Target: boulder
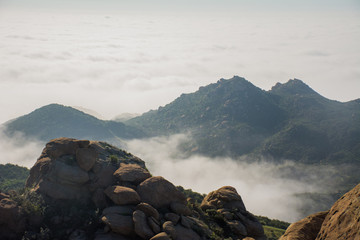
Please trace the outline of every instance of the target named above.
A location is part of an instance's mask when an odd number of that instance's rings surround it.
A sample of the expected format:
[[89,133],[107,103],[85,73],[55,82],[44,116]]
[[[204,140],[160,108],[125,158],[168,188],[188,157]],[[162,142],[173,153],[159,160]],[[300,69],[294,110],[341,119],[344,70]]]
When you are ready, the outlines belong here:
[[132,218],[132,216],[126,216],[118,214],[108,214],[104,216],[101,219],[104,223],[110,227],[113,232],[118,233],[125,235],[131,235],[134,231],[134,226]]
[[76,150],[76,159],[78,164],[80,168],[86,171],[89,171],[94,165],[97,158],[97,154],[95,150],[91,148],[81,148]]
[[140,202],[140,198],[137,192],[134,190],[133,189],[121,186],[109,186],[109,187],[105,189],[104,193],[116,204],[118,205],[137,204]]
[[89,176],[87,172],[83,170],[79,167],[75,165],[76,166],[71,166],[59,161],[56,161],[52,169],[50,175],[50,179],[51,178],[55,177],[54,181],[55,181],[62,184],[66,184],[81,185],[89,181]]
[[46,144],[46,148],[44,149],[43,154],[47,154],[49,156],[53,159],[55,159],[61,156],[66,155],[75,155],[78,148],[86,148],[88,147],[90,142],[87,140],[79,140],[68,138],[58,138],[52,140]]
[[147,223],[147,218],[145,214],[145,213],[140,210],[137,210],[133,212],[133,217],[134,227],[135,233],[143,239],[149,239],[155,235],[154,233]]
[[152,237],[150,240],[171,240],[171,239],[167,233],[163,232],[160,233]]
[[65,199],[71,200],[69,199],[83,200],[89,198],[89,193],[86,188],[85,186],[81,186],[65,184],[61,184],[57,182],[53,182],[45,179],[39,182],[37,186],[34,190],[51,198],[56,200]]
[[159,221],[160,220],[159,216],[159,212],[153,207],[150,204],[146,203],[141,203],[136,206],[137,211],[138,210],[140,210],[146,214],[146,216],[150,217],[151,216],[155,218],[155,219]]
[[249,212],[242,213],[239,211],[240,212],[236,212],[235,214],[246,228],[247,234],[247,236],[255,238],[257,240],[267,239],[265,235],[263,227],[259,221],[258,221],[254,215]]
[[182,215],[187,216],[192,214],[192,212],[185,204],[177,202],[172,202],[170,205],[170,210],[179,215]]
[[171,237],[171,238],[175,240],[177,239],[177,235],[176,230],[174,225],[171,221],[168,221],[164,222],[162,227],[164,232]]
[[25,226],[26,220],[23,216],[21,208],[12,200],[10,199],[8,195],[4,194],[2,194],[0,202],[0,239],[21,239],[21,237],[25,230]]
[[349,239],[360,239],[360,184],[359,184],[348,192],[337,201],[335,203],[331,208],[329,212],[326,216],[319,232],[317,236],[316,240],[320,240]]
[[188,239],[195,240],[199,240],[201,239],[199,235],[197,233],[190,229],[184,227],[180,225],[177,225],[174,227],[176,231],[176,236],[177,236],[176,240],[190,240]]
[[155,219],[155,218],[151,216],[152,217],[148,217],[147,220],[148,224],[152,230],[155,234],[159,233],[161,230],[159,221]]
[[95,236],[94,240],[132,240],[132,238],[129,238],[122,235],[111,232],[110,233],[98,232],[95,235]]
[[173,223],[175,226],[178,222],[180,218],[180,216],[174,213],[166,213],[164,216],[166,220],[173,222]]
[[102,213],[103,217],[104,216],[111,214],[116,214],[128,216],[132,216],[133,214],[134,208],[131,206],[110,206],[112,207],[105,208]]
[[215,191],[210,192],[203,200],[200,206],[203,210],[210,209],[210,208],[217,209],[223,208],[226,209],[237,209],[244,212],[246,211],[246,209],[241,197],[240,196],[237,192],[236,189],[230,186],[225,186]]
[[97,208],[102,209],[106,207],[107,205],[106,195],[104,193],[104,189],[100,188],[97,188],[92,195],[92,201],[95,205]]
[[241,236],[247,236],[248,234],[246,228],[240,221],[233,220],[231,221],[227,221],[227,223],[233,233],[234,232],[236,235]]
[[145,169],[136,164],[121,164],[119,169],[115,170],[114,176],[118,181],[123,182],[129,182],[134,184],[137,185],[147,179],[151,177],[151,174]]
[[169,208],[172,202],[186,203],[186,198],[183,193],[178,190],[174,185],[162,177],[151,177],[142,182],[137,188],[137,192],[138,192],[143,202],[149,203],[149,204],[158,209],[161,208]]
[[314,240],[318,234],[318,233],[325,218],[328,213],[328,211],[323,211],[325,212],[319,212],[311,215],[301,220],[290,225],[283,236],[281,236],[279,240]]

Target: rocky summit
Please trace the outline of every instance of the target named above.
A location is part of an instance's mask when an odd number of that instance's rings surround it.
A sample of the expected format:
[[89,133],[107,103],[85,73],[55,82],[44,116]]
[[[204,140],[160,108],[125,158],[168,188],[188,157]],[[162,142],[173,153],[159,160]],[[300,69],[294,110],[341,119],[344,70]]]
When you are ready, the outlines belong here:
[[154,240],[225,239],[250,239],[261,240],[266,239],[262,226],[251,213],[247,211],[240,196],[234,188],[229,186],[223,187],[210,193],[204,199],[200,206],[193,199],[189,198],[169,181],[159,176],[152,176],[146,168],[144,161],[133,155],[103,142],[62,138],[58,138],[47,143],[40,156],[30,171],[30,175],[26,183],[26,189],[19,193],[14,192],[0,193],[0,239],[37,239],[41,240],[54,239],[84,240],[88,239],[103,240],[136,240],[149,239]]

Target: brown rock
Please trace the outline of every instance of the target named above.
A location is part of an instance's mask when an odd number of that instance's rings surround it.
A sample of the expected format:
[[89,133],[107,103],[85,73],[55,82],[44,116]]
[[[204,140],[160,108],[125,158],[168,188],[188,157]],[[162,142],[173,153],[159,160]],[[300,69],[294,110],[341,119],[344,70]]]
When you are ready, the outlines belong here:
[[146,203],[141,203],[136,206],[136,209],[140,210],[146,214],[146,216],[150,217],[151,216],[155,218],[155,219],[159,221],[160,220],[159,216],[159,212],[153,207],[150,204]]
[[178,222],[180,218],[180,216],[174,213],[166,213],[164,216],[166,220],[173,222],[173,223],[175,226]]
[[192,214],[192,212],[185,204],[177,202],[172,202],[170,206],[170,209],[175,213],[179,215],[182,215],[187,216]]
[[94,166],[97,156],[97,154],[95,150],[91,148],[81,148],[76,151],[76,159],[79,166],[81,168],[86,171],[88,171]]
[[232,220],[233,221],[228,221],[227,223],[232,231],[233,232],[237,235],[240,236],[245,236],[243,237],[247,236],[247,232],[246,228],[240,221]]
[[102,217],[101,220],[110,227],[113,232],[118,233],[125,235],[131,235],[133,232],[133,227],[134,227],[133,223],[132,216],[125,216],[118,214],[106,214],[108,215]]
[[325,219],[317,236],[316,240],[325,240],[345,239],[349,240],[351,239],[355,240],[360,239],[360,184],[359,184],[348,192],[337,201],[331,208]]
[[107,196],[116,204],[121,205],[133,204],[137,204],[140,202],[140,198],[137,192],[134,190],[133,189],[121,186],[110,186],[104,191]]
[[177,236],[176,240],[190,240],[188,239],[195,240],[199,240],[201,239],[199,235],[191,229],[185,228],[184,227],[180,225],[176,225],[175,228]]
[[92,196],[92,201],[95,205],[97,208],[102,209],[106,207],[107,203],[106,199],[106,195],[104,193],[104,189],[100,188],[96,189]]
[[56,161],[51,172],[51,177],[55,177],[57,182],[66,184],[81,185],[85,183],[89,180],[89,176],[88,173],[77,166],[71,166],[59,161]]
[[177,239],[177,235],[174,224],[170,221],[167,221],[163,223],[163,231],[168,234],[171,238],[175,240]]
[[155,218],[151,216],[152,217],[149,217],[147,218],[148,222],[148,224],[152,230],[155,234],[159,233],[161,231],[160,224]]
[[316,237],[327,214],[328,214],[328,210],[324,212],[319,212],[311,215],[301,220],[290,225],[283,236],[281,236],[279,240],[314,240]]
[[40,181],[40,182],[35,190],[50,197],[54,199],[75,199],[79,200],[88,198],[89,193],[86,188],[85,186],[80,186],[65,184],[61,184],[56,182],[52,182],[44,179]]
[[130,182],[135,184],[136,185],[151,177],[151,174],[145,169],[136,164],[121,164],[119,169],[116,170],[113,176],[121,182]]
[[90,141],[86,140],[79,140],[68,138],[58,138],[52,140],[46,144],[46,149],[45,147],[44,152],[52,158],[55,159],[63,155],[75,155],[78,148],[84,148],[88,147]]
[[162,232],[158,234],[151,238],[150,240],[171,240],[171,238],[164,232]]
[[211,208],[218,209],[222,208],[229,209],[237,209],[241,211],[246,211],[246,209],[242,200],[240,196],[237,192],[236,189],[230,186],[226,186],[214,191],[210,192],[203,200],[200,207],[204,210]]
[[180,220],[181,225],[182,225],[187,228],[191,228],[193,226],[194,222],[189,219],[189,218],[185,216],[181,216],[181,222]]
[[105,208],[101,214],[105,216],[111,214],[116,214],[128,216],[132,216],[134,211],[133,207],[129,206],[110,206],[112,207]]
[[133,212],[133,217],[134,227],[135,233],[143,239],[149,239],[155,235],[154,233],[147,223],[147,218],[145,214],[145,213],[140,210],[137,210]]
[[96,188],[100,187],[105,188],[114,183],[113,174],[116,170],[116,166],[109,164],[105,162],[96,162],[92,170],[95,174],[95,177],[92,184],[94,185],[94,188]]
[[184,194],[179,191],[174,185],[165,179],[161,177],[151,177],[142,182],[137,188],[137,192],[138,192],[143,202],[149,203],[151,205],[156,208],[161,208],[165,207],[169,208],[172,202],[179,202],[185,204],[186,200]]
[[22,214],[21,208],[17,206],[16,202],[8,198],[6,194],[2,194],[2,198],[0,201],[0,239],[21,239],[21,237],[25,230],[25,221],[26,221]]
[[247,235],[247,236],[255,238],[256,240],[267,239],[265,235],[263,227],[259,221],[258,221],[254,215],[249,212],[246,211],[245,213],[237,212],[235,214],[240,220],[242,224],[246,227]]

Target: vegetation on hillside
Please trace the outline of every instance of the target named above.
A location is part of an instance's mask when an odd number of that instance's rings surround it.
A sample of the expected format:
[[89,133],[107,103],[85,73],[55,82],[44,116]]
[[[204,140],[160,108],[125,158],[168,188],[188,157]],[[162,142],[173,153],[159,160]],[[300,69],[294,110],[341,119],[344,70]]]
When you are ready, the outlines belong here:
[[14,165],[9,163],[4,165],[0,163],[0,191],[5,192],[9,191],[10,190],[17,190],[22,189],[25,185],[26,180],[29,175],[29,171],[27,168],[18,166],[19,165]]

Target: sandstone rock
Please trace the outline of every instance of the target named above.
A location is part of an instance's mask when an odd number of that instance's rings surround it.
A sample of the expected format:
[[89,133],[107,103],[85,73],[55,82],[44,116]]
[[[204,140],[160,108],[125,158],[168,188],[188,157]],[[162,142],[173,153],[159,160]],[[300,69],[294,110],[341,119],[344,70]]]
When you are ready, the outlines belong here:
[[118,233],[125,235],[130,235],[133,233],[133,229],[134,225],[133,223],[132,216],[125,216],[118,214],[106,214],[108,215],[102,217],[101,220],[110,227],[113,232]]
[[134,210],[133,217],[134,227],[135,233],[143,239],[149,239],[155,235],[154,233],[147,223],[147,218],[145,214],[145,213],[140,210],[136,210],[135,212]]
[[326,212],[321,212],[313,214],[301,220],[290,225],[283,236],[281,236],[279,240],[314,240],[316,237],[326,216],[328,213],[328,211],[324,211]]
[[163,223],[163,231],[173,239],[175,240],[177,239],[177,235],[176,230],[174,225],[171,221],[167,221]]
[[248,234],[245,226],[239,221],[231,220],[233,221],[228,221],[227,223],[232,231],[233,232],[237,235],[240,236],[247,236]]
[[250,213],[246,211],[245,213],[237,212],[235,214],[240,220],[242,224],[246,227],[247,235],[247,236],[255,238],[257,240],[267,239],[265,236],[264,230],[262,225],[261,224],[256,218],[255,216]]
[[159,221],[160,220],[159,216],[159,212],[153,207],[150,204],[146,203],[141,203],[136,206],[136,209],[140,210],[145,213],[147,217],[151,216],[155,218],[155,219]]
[[355,240],[360,239],[360,184],[359,184],[348,192],[337,201],[331,208],[329,212],[326,216],[324,221],[318,234],[316,240],[320,240],[351,239]]
[[203,200],[200,207],[204,210],[211,208],[218,209],[222,208],[229,209],[237,209],[241,211],[246,211],[246,209],[242,200],[240,196],[237,192],[236,189],[230,186],[226,186],[214,191],[210,192]]
[[132,216],[133,214],[134,208],[130,206],[110,206],[112,207],[105,208],[101,214],[105,216],[111,214],[116,214],[128,216]]
[[106,187],[105,193],[115,204],[122,205],[133,204],[137,204],[140,202],[140,198],[137,192],[134,190],[130,188],[119,186],[111,186],[107,188]]
[[106,199],[106,195],[104,193],[104,189],[100,188],[96,189],[92,196],[92,201],[95,205],[97,208],[102,209],[106,207],[107,203]]
[[116,170],[113,176],[121,182],[130,182],[135,184],[136,185],[151,177],[150,173],[145,169],[136,164],[121,164],[119,169]]
[[152,230],[155,234],[159,233],[161,231],[160,224],[155,218],[151,216],[152,217],[148,217],[147,220],[148,224]]
[[168,234],[164,233],[166,232],[162,232],[158,234],[151,238],[150,240],[171,240],[171,239]]
[[94,166],[97,156],[97,154],[95,150],[91,148],[81,148],[76,150],[76,159],[79,166],[81,168],[86,171],[88,171]]
[[166,213],[164,216],[166,220],[173,222],[173,223],[175,226],[178,222],[180,218],[180,216],[174,213]]
[[68,138],[59,138],[51,140],[48,144],[47,142],[46,147],[43,151],[52,158],[55,159],[63,155],[75,155],[78,148],[87,148],[90,142],[87,140],[79,140]]
[[179,202],[185,204],[186,200],[184,194],[179,191],[173,184],[161,177],[151,177],[142,182],[137,188],[137,192],[138,192],[143,202],[149,203],[151,205],[156,208],[162,208],[164,207],[169,208],[172,202]]
[[89,180],[89,176],[88,173],[77,166],[71,166],[66,164],[59,161],[56,161],[51,171],[51,177],[56,177],[57,182],[67,184],[81,185],[85,183]]
[[22,213],[21,208],[17,206],[16,202],[8,198],[9,196],[5,194],[2,194],[2,198],[0,201],[0,239],[16,239],[20,238],[21,240],[21,237],[25,230],[25,223],[26,219],[23,217]]
[[191,229],[185,228],[184,227],[180,225],[177,225],[173,228],[175,228],[177,237],[176,240],[190,240],[188,239],[195,240],[199,240],[201,239],[199,235]]
[[177,202],[172,202],[170,205],[170,209],[175,213],[179,215],[182,215],[187,216],[192,214],[192,212],[185,204]]

